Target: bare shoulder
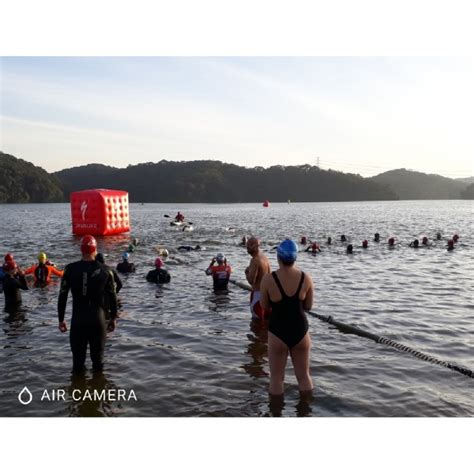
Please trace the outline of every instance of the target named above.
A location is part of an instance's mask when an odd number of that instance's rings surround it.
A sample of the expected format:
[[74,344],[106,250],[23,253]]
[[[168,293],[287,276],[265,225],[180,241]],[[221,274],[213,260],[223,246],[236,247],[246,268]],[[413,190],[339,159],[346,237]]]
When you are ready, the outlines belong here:
[[268,273],[264,275],[263,274],[262,279],[260,285],[260,290],[269,288],[272,278],[270,273]]
[[304,281],[304,286],[309,287],[307,288],[312,288],[314,284],[313,285],[313,280],[310,274],[306,272],[303,272],[305,276]]

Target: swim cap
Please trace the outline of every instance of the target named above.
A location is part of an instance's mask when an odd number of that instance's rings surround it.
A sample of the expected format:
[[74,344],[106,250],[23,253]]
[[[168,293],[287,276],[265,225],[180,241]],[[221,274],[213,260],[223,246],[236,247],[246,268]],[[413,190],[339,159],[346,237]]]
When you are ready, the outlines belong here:
[[41,263],[45,263],[47,259],[47,257],[45,253],[44,252],[40,252],[38,255],[38,261]]
[[129,259],[129,253],[127,252],[123,252],[122,257],[124,261],[125,259],[125,261]]
[[453,237],[453,241],[455,242],[459,239],[459,235],[458,234],[454,234]]
[[347,253],[352,253],[353,249],[353,245],[351,244],[349,244],[346,249]]
[[364,240],[362,243],[362,245],[365,249],[366,248],[368,247],[368,240]]
[[168,257],[169,255],[169,251],[167,249],[163,249],[161,253],[163,255],[161,256]]
[[224,262],[225,258],[225,257],[222,253],[218,253],[215,258],[216,258],[216,261],[220,263]]
[[158,256],[155,260],[155,267],[160,268],[163,266],[163,262],[161,258],[159,257]]
[[303,244],[306,244],[307,242],[307,240],[306,236],[302,236],[300,241],[302,245]]
[[277,248],[277,255],[279,259],[283,262],[290,263],[296,261],[298,252],[298,247],[295,241],[289,239],[285,239],[287,240],[282,241]]
[[97,249],[97,244],[96,240],[93,236],[89,235],[86,235],[82,238],[81,243],[81,252],[88,255],[94,253]]
[[103,253],[98,253],[95,258],[96,261],[100,263],[105,264],[105,261]]
[[390,245],[394,245],[395,240],[392,236],[390,239],[389,237],[388,244]]
[[5,262],[9,261],[13,261],[14,259],[12,254],[10,253],[6,253],[8,254],[5,254],[4,260]]
[[17,266],[16,262],[12,259],[13,260],[8,260],[8,261],[4,263],[3,267],[7,272],[13,270],[17,268]]
[[454,243],[453,239],[449,239],[451,240],[448,240],[448,246],[453,246],[454,244]]
[[428,242],[428,239],[425,235],[422,239],[422,243],[425,244]]

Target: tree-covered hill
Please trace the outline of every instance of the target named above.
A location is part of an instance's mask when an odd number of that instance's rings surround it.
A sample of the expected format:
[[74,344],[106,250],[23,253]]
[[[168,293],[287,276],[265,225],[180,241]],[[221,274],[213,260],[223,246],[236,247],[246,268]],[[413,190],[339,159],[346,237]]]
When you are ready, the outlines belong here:
[[98,187],[122,189],[129,191],[131,201],[140,202],[209,202],[214,203],[237,202],[256,202],[268,199],[272,201],[344,201],[367,200],[387,200],[398,199],[397,195],[386,186],[360,176],[333,171],[326,171],[308,165],[283,167],[275,166],[265,169],[261,167],[247,168],[218,161],[204,161],[143,163],[122,169],[106,167],[101,165],[91,165],[63,170],[54,175],[63,182],[66,193],[76,190]]
[[60,181],[55,176],[51,175],[41,168],[35,166],[31,163],[14,157],[14,156],[0,152],[0,203],[27,203],[32,202],[36,203],[64,201],[64,195]]

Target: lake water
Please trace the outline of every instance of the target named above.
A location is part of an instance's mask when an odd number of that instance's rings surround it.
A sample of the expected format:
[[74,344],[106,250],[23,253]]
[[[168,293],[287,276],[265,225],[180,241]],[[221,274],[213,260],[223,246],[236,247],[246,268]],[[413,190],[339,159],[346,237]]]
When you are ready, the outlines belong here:
[[[314,257],[300,252],[297,264],[312,276],[316,286],[314,311],[387,337],[444,360],[474,369],[474,230],[472,201],[405,201],[397,202],[310,203],[273,204],[266,210],[260,203],[223,205],[195,204],[131,204],[132,233],[99,239],[99,250],[108,255],[107,263],[115,265],[133,235],[142,242],[130,259],[137,265],[137,273],[126,277],[120,296],[123,304],[117,329],[107,339],[104,375],[71,378],[71,357],[68,334],[58,332],[56,307],[59,284],[23,292],[23,311],[13,316],[3,313],[0,337],[0,416],[325,416],[473,416],[473,379],[372,341],[341,332],[314,318],[309,318],[312,341],[311,372],[315,386],[314,399],[308,403],[300,401],[292,366],[288,363],[284,406],[269,406],[267,391],[269,378],[265,327],[251,328],[247,291],[231,285],[229,295],[214,295],[210,278],[203,272],[216,252],[224,252],[233,268],[235,278],[242,281],[250,257],[238,243],[243,235],[258,234],[274,268],[278,267],[273,247],[284,237],[298,239],[302,235],[322,242],[330,234],[335,244]],[[59,268],[79,258],[79,239],[71,235],[69,204],[1,205],[0,253],[12,252],[22,268],[35,262],[37,253],[43,249]],[[158,244],[172,252],[167,264],[173,281],[161,291],[144,279],[147,272],[152,268]],[[73,400],[74,390],[87,390],[133,391],[138,400]],[[180,209],[195,226],[194,233],[185,233],[171,227],[164,214],[172,215]],[[408,242],[425,234],[433,239],[439,230],[444,238],[429,248],[409,249]],[[40,400],[45,391],[65,390],[66,401]],[[25,385],[33,394],[33,401],[25,407],[18,402],[18,393]],[[354,245],[354,255],[345,254],[345,247],[336,241],[343,232]],[[184,244],[205,246],[201,252],[178,253],[175,248]],[[454,252],[446,252],[446,240],[457,232],[461,238]],[[400,243],[391,251],[385,243],[391,235]],[[375,232],[380,232],[382,243],[371,242]],[[369,239],[369,249],[360,248],[364,238]],[[68,302],[67,322],[71,314]]]

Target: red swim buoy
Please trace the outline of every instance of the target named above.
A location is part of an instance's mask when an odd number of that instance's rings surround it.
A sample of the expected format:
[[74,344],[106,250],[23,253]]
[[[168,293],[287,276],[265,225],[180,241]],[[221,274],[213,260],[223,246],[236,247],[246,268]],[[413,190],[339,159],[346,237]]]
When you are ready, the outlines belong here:
[[130,230],[128,192],[119,190],[99,189],[92,189],[82,191],[72,192],[70,196],[72,223],[72,230],[75,235],[110,235],[119,234]]
[[263,203],[263,207],[269,207],[269,203],[270,204],[268,200],[265,200]]

